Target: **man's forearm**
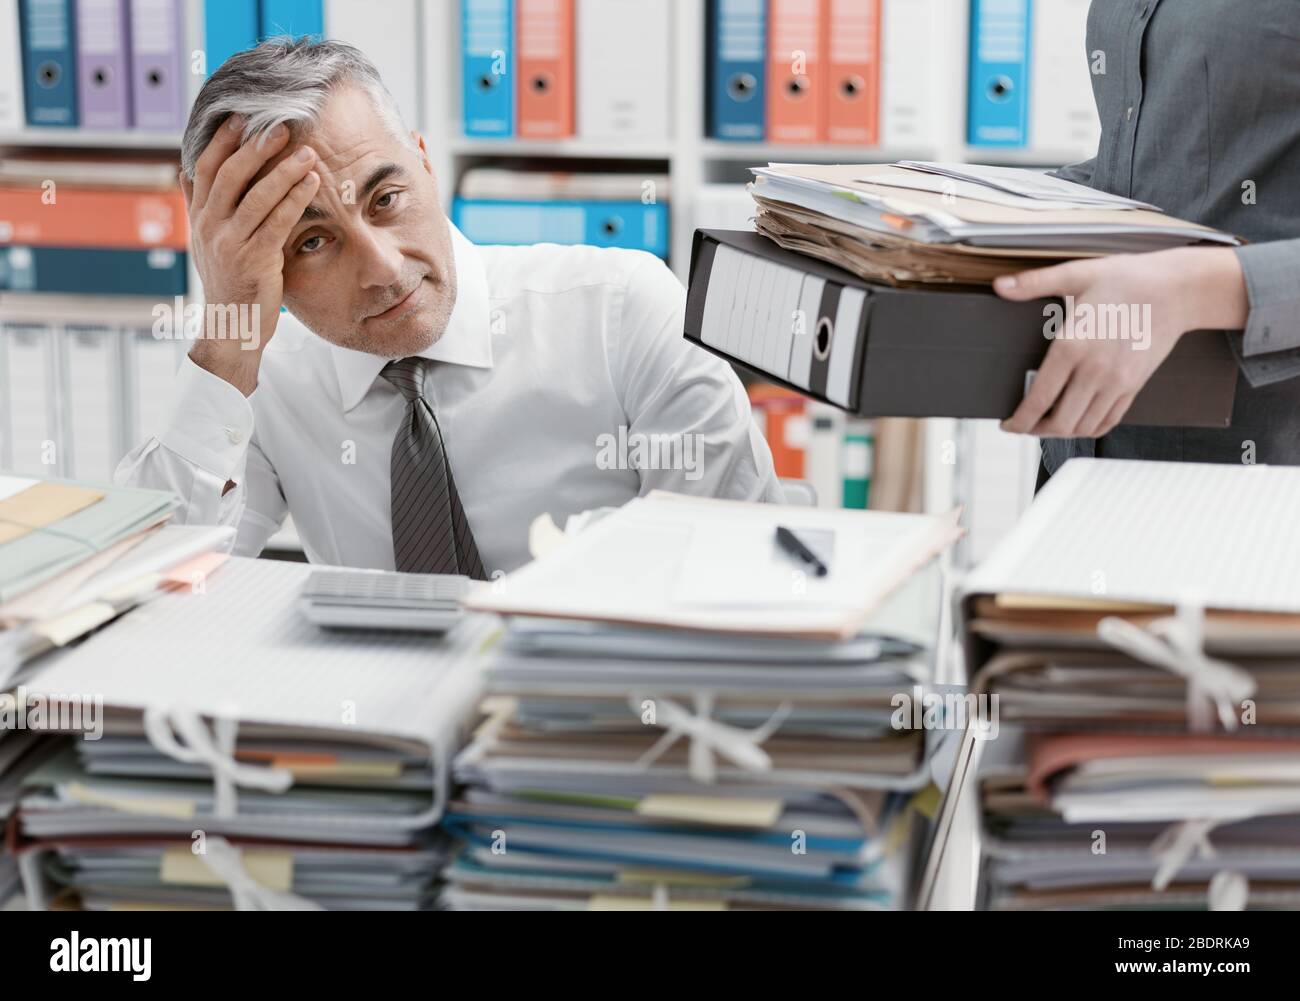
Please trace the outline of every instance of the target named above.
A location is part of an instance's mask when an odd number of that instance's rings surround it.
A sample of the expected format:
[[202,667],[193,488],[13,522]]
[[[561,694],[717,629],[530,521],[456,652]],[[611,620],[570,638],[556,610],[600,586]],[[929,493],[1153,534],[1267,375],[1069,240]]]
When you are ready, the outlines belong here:
[[194,343],[189,353],[190,358],[201,368],[231,384],[246,397],[251,396],[256,387],[262,352],[253,350],[236,352],[214,350],[213,343],[198,338]]

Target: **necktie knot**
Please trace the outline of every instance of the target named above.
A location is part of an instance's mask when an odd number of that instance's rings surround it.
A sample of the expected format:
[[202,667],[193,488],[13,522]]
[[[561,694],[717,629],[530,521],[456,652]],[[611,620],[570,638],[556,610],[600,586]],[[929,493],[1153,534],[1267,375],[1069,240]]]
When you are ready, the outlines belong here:
[[399,390],[409,404],[424,396],[424,381],[427,359],[414,356],[389,362],[381,371],[382,377]]

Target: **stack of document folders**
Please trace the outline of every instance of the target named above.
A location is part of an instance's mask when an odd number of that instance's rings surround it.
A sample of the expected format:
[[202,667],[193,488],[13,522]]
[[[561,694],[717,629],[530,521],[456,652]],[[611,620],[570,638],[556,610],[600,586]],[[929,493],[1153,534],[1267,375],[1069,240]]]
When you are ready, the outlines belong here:
[[[753,168],[754,232],[700,229],[694,233],[684,333],[689,340],[772,381],[862,417],[937,417],[1005,419],[1018,407],[1054,339],[1147,339],[1151,335],[1150,312],[1137,303],[1099,318],[1092,305],[1077,309],[1071,296],[1008,301],[989,288],[996,277],[1075,260],[1196,245],[1233,246],[1242,242],[1234,236],[1168,216],[1152,206],[1027,169],[902,160],[892,164],[774,164]],[[1126,424],[1226,428],[1231,422],[1239,368],[1220,330],[1189,330],[1142,388],[1123,418]]]
[[972,694],[989,702],[985,725],[967,733],[940,832],[965,796],[978,810],[983,856],[980,900],[991,909],[1293,908],[1300,904],[1300,787],[1296,783],[1300,742],[1300,536],[1276,530],[1282,513],[1300,502],[1300,472],[1291,468],[1073,459],[1054,475],[1022,521],[962,586],[960,605]]
[[[187,590],[202,586],[208,572],[223,560],[235,537],[232,529],[166,525],[178,502],[166,492],[83,485],[71,482],[0,474],[0,823],[13,814],[26,781],[64,744],[69,721],[82,722],[81,702],[33,698],[27,687],[43,659],[135,607],[175,588]],[[17,869],[13,855],[0,848],[0,904],[17,890]]]
[[463,735],[462,723],[477,701],[477,653],[496,626],[490,616],[467,617],[445,637],[402,631],[324,630],[300,613],[299,595],[311,571],[306,565],[233,558],[201,590],[167,593],[75,647],[46,658],[26,681],[28,702],[52,703],[92,691],[102,702],[82,739],[67,742],[25,777],[17,811],[16,849],[29,901],[35,907],[238,907],[242,909],[414,909],[429,906],[438,870],[447,862],[447,839],[435,829],[447,797],[447,763]]
[[[752,505],[655,493],[626,505],[526,567],[470,595],[468,606],[509,615],[506,633],[487,664],[481,723],[454,765],[462,790],[449,805],[444,824],[465,846],[447,872],[442,902],[454,909],[891,909],[908,904],[915,845],[924,828],[913,803],[931,784],[930,755],[942,734],[915,728],[899,700],[923,699],[931,685],[941,586],[935,558],[958,533],[954,517]],[[826,576],[807,572],[773,541],[776,526],[787,526],[826,562]]]

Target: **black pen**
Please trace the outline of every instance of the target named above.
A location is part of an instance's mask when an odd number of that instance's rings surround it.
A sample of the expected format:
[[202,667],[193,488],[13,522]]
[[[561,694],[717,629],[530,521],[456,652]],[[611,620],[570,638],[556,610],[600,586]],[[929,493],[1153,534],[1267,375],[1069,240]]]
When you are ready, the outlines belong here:
[[812,567],[816,576],[824,576],[828,574],[829,568],[790,529],[778,526],[776,530],[776,540],[779,546],[786,552]]

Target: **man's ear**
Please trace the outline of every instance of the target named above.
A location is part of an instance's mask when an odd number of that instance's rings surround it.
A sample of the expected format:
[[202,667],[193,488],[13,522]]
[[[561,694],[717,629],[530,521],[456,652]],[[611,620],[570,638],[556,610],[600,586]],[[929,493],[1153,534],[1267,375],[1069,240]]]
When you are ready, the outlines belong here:
[[418,150],[425,170],[432,175],[434,173],[430,157],[429,156],[424,137],[415,130],[410,133],[411,138],[415,143]]
[[183,170],[178,170],[178,179],[185,199],[187,210],[189,209],[192,203],[193,187],[193,183]]

